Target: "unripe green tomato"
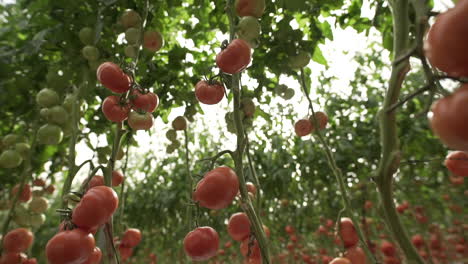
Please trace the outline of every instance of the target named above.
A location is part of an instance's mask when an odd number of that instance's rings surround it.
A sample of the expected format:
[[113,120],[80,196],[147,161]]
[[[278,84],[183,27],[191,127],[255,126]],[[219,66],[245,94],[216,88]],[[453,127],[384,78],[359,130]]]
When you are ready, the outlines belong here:
[[64,107],[60,106],[55,106],[51,108],[49,108],[48,117],[48,122],[56,124],[61,125],[65,124],[69,119],[68,114]]
[[295,93],[294,89],[290,88],[288,88],[285,92],[282,97],[286,100],[290,100],[295,94]]
[[0,167],[3,168],[15,168],[17,167],[22,163],[23,159],[18,151],[14,150],[7,150],[0,154]]
[[140,26],[142,21],[141,17],[136,11],[129,9],[125,11],[121,17],[120,21],[121,23],[126,29],[132,27],[138,27]]
[[173,153],[176,149],[176,147],[172,144],[171,144],[167,146],[166,149],[166,153],[169,154]]
[[82,53],[83,57],[87,59],[89,61],[97,61],[100,55],[100,53],[98,49],[96,47],[88,45],[89,46],[86,46],[82,49]]
[[22,143],[16,143],[15,146],[15,150],[21,155],[23,159],[25,159],[29,156],[30,152],[30,145],[26,143]]
[[58,94],[54,91],[50,89],[44,88],[36,95],[36,101],[38,105],[45,108],[54,106],[59,104],[60,100]]
[[130,28],[128,28],[125,32],[125,38],[128,44],[133,45],[140,43],[141,32],[139,29],[132,27]]
[[30,211],[39,214],[46,212],[49,206],[49,204],[48,200],[43,197],[34,197],[31,201],[28,206]]
[[260,36],[261,26],[257,19],[257,18],[250,16],[245,16],[247,17],[242,17],[237,27],[237,33],[239,37],[240,38],[249,41],[256,39]]
[[234,121],[227,121],[226,124],[227,124],[227,128],[228,132],[235,134],[236,134],[237,131],[235,125]]
[[63,136],[64,138],[70,136],[71,136],[73,128],[73,126],[72,122],[67,122],[61,126],[63,132]]
[[176,140],[172,141],[172,144],[175,149],[178,149],[181,145],[180,140],[179,142],[176,138]]
[[41,117],[42,118],[46,120],[48,120],[49,108],[42,108],[39,113]]
[[19,136],[14,134],[8,134],[2,138],[2,145],[5,147],[9,147],[15,144],[19,141]]
[[137,57],[138,51],[139,46],[129,45],[130,46],[126,46],[124,52],[127,57],[134,59]]
[[172,123],[172,127],[176,130],[185,130],[187,127],[187,121],[185,117],[183,116],[179,116],[175,118]]
[[14,217],[13,219],[16,224],[21,227],[29,227],[31,223],[30,220],[30,215],[28,209],[22,204],[17,204],[15,208]]
[[92,28],[88,27],[85,27],[81,29],[79,33],[79,38],[81,42],[85,45],[92,45],[94,42],[94,31]]
[[309,63],[311,59],[311,58],[310,54],[304,51],[301,51],[295,56],[290,57],[289,62],[289,66],[294,69],[299,69],[307,66]]
[[31,227],[36,228],[40,227],[41,226],[45,223],[46,217],[44,214],[31,214],[30,217],[29,222]]
[[254,115],[256,107],[252,99],[250,98],[243,98],[241,101],[241,105],[243,112],[246,117],[251,117]]
[[35,197],[42,197],[44,194],[44,190],[42,189],[40,190],[33,190],[32,192],[32,196]]
[[61,141],[63,136],[63,132],[61,128],[59,126],[51,124],[48,124],[41,126],[37,132],[37,141],[39,144],[43,144],[54,145],[59,144]]
[[289,88],[286,85],[282,84],[278,85],[275,89],[275,93],[280,96],[283,96],[286,91]]
[[177,140],[177,134],[175,130],[173,129],[171,129],[166,132],[166,137],[168,140],[173,141]]

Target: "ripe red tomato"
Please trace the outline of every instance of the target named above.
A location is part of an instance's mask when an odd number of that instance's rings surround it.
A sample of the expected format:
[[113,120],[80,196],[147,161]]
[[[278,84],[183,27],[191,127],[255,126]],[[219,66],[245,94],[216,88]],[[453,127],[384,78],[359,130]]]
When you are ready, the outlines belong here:
[[217,232],[213,228],[209,227],[199,227],[194,230],[188,233],[184,239],[184,249],[186,253],[192,260],[197,261],[202,261],[207,260],[216,255],[219,248],[219,237]]
[[150,129],[153,125],[154,120],[152,114],[148,112],[145,113],[141,113],[133,111],[129,113],[128,119],[128,123],[130,127],[134,130],[146,130]]
[[140,90],[136,89],[134,91],[133,89],[131,96],[130,95],[130,100],[132,104],[132,109],[138,111],[150,112],[151,113],[155,111],[158,106],[159,102],[159,100],[158,96],[154,93],[150,92],[146,93],[142,93]]
[[202,80],[197,83],[195,87],[195,95],[198,101],[204,104],[212,105],[218,103],[223,99],[224,95],[224,88],[222,84],[222,83],[215,81],[210,82]]
[[367,200],[366,202],[365,200],[364,208],[367,210],[371,209],[373,205],[372,201]]
[[447,157],[445,161],[445,165],[449,170],[451,172],[456,175],[466,177],[468,177],[468,154],[467,152],[459,151],[454,151],[456,152],[451,152]]
[[413,236],[412,237],[411,239],[414,246],[419,249],[420,248],[424,245],[424,240],[422,236],[418,234],[417,234]]
[[235,5],[236,12],[238,16],[242,17],[249,16],[257,17],[258,18],[262,16],[265,10],[265,0],[236,0]]
[[30,258],[32,259],[27,259],[27,260],[22,262],[21,264],[37,264],[37,259],[35,258]]
[[468,108],[466,107],[468,104],[468,84],[464,84],[452,94],[435,102],[432,107],[432,111],[433,115],[430,119],[431,127],[435,134],[439,136],[440,140],[449,147],[456,150],[468,151],[468,123],[465,121],[468,120]]
[[113,171],[112,174],[112,186],[114,187],[118,186],[124,181],[124,177],[121,173],[117,171]]
[[112,96],[109,96],[103,101],[102,106],[102,111],[104,115],[109,121],[116,122],[121,122],[127,119],[130,111],[130,107],[126,104],[121,104],[120,102],[120,98],[117,96]]
[[142,235],[139,229],[132,228],[128,228],[123,235],[121,242],[122,245],[126,247],[135,247],[141,242],[142,236]]
[[348,259],[354,264],[366,264],[367,262],[366,256],[362,248],[358,247],[351,247],[346,250],[344,257]]
[[54,185],[50,185],[48,186],[44,189],[47,193],[52,194],[53,194],[55,190],[55,186]]
[[86,232],[81,229],[77,228],[78,229],[69,230],[58,233],[53,237],[49,240],[46,246],[46,254],[49,264],[59,264],[70,263],[76,264],[85,262],[92,255],[95,248],[95,241],[93,236],[87,232]]
[[146,31],[144,34],[144,41],[143,39],[144,44],[143,46],[150,51],[155,52],[161,49],[163,45],[164,41],[162,36],[160,32],[154,31]]
[[334,259],[330,262],[328,263],[333,264],[350,264],[352,263],[349,259],[345,258],[336,258]]
[[468,12],[468,1],[459,1],[454,8],[450,9],[437,17],[435,22],[428,33],[427,38],[424,44],[425,53],[432,65],[452,76],[458,77],[463,76],[468,76],[468,55],[466,51],[466,47],[468,44],[468,25],[465,23]]
[[100,249],[101,248],[95,247],[91,255],[83,264],[99,264],[101,260],[102,256],[102,253]]
[[35,186],[44,187],[46,184],[45,180],[41,179],[35,179],[33,182],[33,186]]
[[349,218],[341,218],[340,221],[340,228],[339,233],[343,241],[344,247],[347,248],[355,246],[359,242],[359,238],[354,225],[351,219]]
[[464,177],[463,177],[456,175],[450,175],[449,178],[450,182],[454,185],[463,185],[464,183]]
[[113,92],[118,93],[125,93],[130,89],[131,85],[131,80],[129,76],[123,72],[121,68],[118,65],[111,62],[104,62],[98,67],[97,72],[97,79],[107,88]]
[[15,253],[26,252],[28,248],[32,245],[34,238],[32,232],[27,229],[23,228],[18,228],[11,231],[6,234],[3,240],[3,250],[6,252]]
[[78,227],[86,229],[90,229],[94,227],[99,226],[106,223],[118,207],[118,199],[117,195],[113,189],[109,187],[105,186],[98,186],[88,190],[77,205],[73,211],[72,218],[72,222]]
[[387,241],[383,241],[381,245],[381,249],[382,253],[386,256],[395,256],[396,252],[396,250],[395,246],[391,243]]
[[96,175],[89,181],[88,186],[89,190],[90,189],[97,186],[104,186],[105,184],[104,177],[100,175]]
[[251,182],[247,182],[246,185],[248,192],[249,192],[254,195],[256,194],[257,190],[255,185]]
[[[32,195],[32,193],[31,188],[29,184],[24,184],[22,191],[19,197],[19,201],[22,202],[27,202],[31,199]],[[17,194],[19,190],[20,185],[18,184],[14,186],[12,190],[12,197],[15,197]]]
[[122,245],[119,245],[119,251],[122,261],[125,261],[133,255],[133,248],[126,247]]
[[308,135],[312,132],[313,128],[313,126],[312,122],[308,119],[299,119],[295,124],[294,129],[295,127],[295,132],[297,136],[302,137]]
[[235,197],[239,189],[239,182],[236,173],[229,167],[221,166],[205,174],[203,179],[198,182],[194,195],[194,200],[200,203],[200,206],[207,208],[216,210],[225,208],[231,204]]
[[290,234],[294,234],[295,231],[293,227],[289,225],[288,224],[285,228],[286,233],[292,235]]
[[244,240],[246,238],[250,235],[250,221],[248,217],[245,213],[236,213],[231,216],[229,220],[227,229],[229,234],[233,240],[240,241]]
[[249,64],[251,60],[251,52],[249,44],[245,41],[241,39],[235,39],[223,50],[216,56],[216,63],[219,68],[225,73],[234,74],[239,72],[246,68]]
[[403,201],[403,203],[397,206],[396,209],[398,212],[398,213],[402,214],[403,213],[409,208],[409,204],[408,201]]

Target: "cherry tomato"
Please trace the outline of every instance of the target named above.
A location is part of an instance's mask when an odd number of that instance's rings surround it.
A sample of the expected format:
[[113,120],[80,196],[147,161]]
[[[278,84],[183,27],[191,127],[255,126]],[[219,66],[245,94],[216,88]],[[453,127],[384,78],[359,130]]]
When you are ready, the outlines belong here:
[[41,179],[35,179],[33,182],[33,186],[35,186],[44,187],[46,184],[45,180]]
[[[29,184],[24,184],[22,191],[19,197],[19,201],[22,202],[27,202],[31,199],[32,195],[32,193],[31,188]],[[20,185],[18,184],[14,186],[12,190],[12,197],[15,197],[17,194],[19,190]]]
[[174,130],[185,130],[187,127],[187,122],[186,118],[182,116],[179,116],[175,118],[172,123],[172,128],[173,126]]
[[202,80],[197,83],[195,87],[195,95],[198,101],[204,104],[211,105],[219,103],[223,98],[224,96],[224,89],[223,85],[219,82],[215,81],[210,82]]
[[382,252],[385,256],[395,256],[396,252],[396,250],[395,246],[391,243],[387,241],[383,241],[380,248]]
[[312,132],[313,128],[313,123],[308,119],[301,119],[296,122],[294,127],[296,135],[300,137],[302,137],[308,135]]
[[293,227],[289,225],[288,224],[285,228],[285,232],[288,234],[290,234],[290,235],[295,233],[294,227]]
[[257,190],[255,185],[251,182],[247,182],[246,185],[248,192],[254,195],[256,194]]
[[13,252],[4,252],[1,257],[0,260],[0,264],[23,264],[26,260],[27,256],[23,253]]
[[101,248],[95,247],[91,255],[83,264],[99,264],[101,260],[102,256],[102,253],[100,249]]
[[451,153],[450,153],[447,157],[445,161],[445,165],[449,170],[451,172],[456,175],[466,177],[468,177],[468,153],[466,152],[460,151],[456,151]]
[[438,15],[434,24],[430,29],[428,33],[427,38],[424,44],[425,53],[431,64],[450,75],[455,77],[468,76],[468,54],[466,51],[466,47],[468,44],[468,26],[466,22],[466,18],[468,13],[468,1],[459,1],[455,7],[440,15]]
[[362,248],[358,247],[351,247],[346,250],[344,257],[348,259],[354,264],[366,264],[367,262],[366,256]]
[[466,107],[468,104],[468,84],[464,84],[452,94],[435,102],[432,107],[433,116],[430,119],[431,127],[435,134],[439,136],[440,140],[449,147],[456,150],[468,151],[468,121],[468,108]]
[[123,235],[121,242],[122,245],[126,247],[130,247],[132,248],[137,246],[141,241],[142,237],[141,233],[139,229],[132,228],[128,228]]
[[132,111],[129,115],[128,118],[128,123],[130,127],[134,130],[146,130],[150,129],[153,125],[154,120],[152,114],[148,112],[144,113],[140,113]]
[[262,258],[261,253],[261,251],[258,243],[257,240],[254,240],[253,244],[250,248],[250,256],[249,253],[249,249],[250,239],[248,238],[246,239],[245,239],[241,242],[240,249],[242,256],[247,257],[248,257],[249,261],[251,260],[249,259],[256,260],[260,259]]
[[159,102],[159,100],[158,96],[154,93],[150,92],[146,93],[142,93],[140,90],[136,89],[131,92],[130,100],[132,104],[132,109],[138,111],[150,112],[151,113],[155,111],[158,106]]
[[198,182],[194,195],[194,200],[199,202],[201,206],[207,208],[216,210],[225,208],[231,204],[235,197],[239,189],[239,184],[237,176],[235,172],[231,168],[222,166],[224,167],[219,167],[205,174],[203,179]]
[[120,19],[121,24],[127,29],[127,28],[134,27],[138,27],[141,25],[142,21],[142,19],[140,15],[135,11],[131,9],[126,9],[128,10],[125,10]]
[[112,186],[114,187],[118,186],[124,181],[124,177],[121,173],[117,171],[113,171],[112,174]]
[[[319,125],[319,130],[322,130],[326,128],[328,121],[328,117],[324,112],[320,112],[320,111],[315,113],[315,116]],[[312,116],[308,119],[310,119],[313,125],[313,132],[315,129],[315,124],[314,126],[313,116]]]
[[121,68],[118,65],[111,62],[104,62],[98,67],[97,72],[97,79],[107,88],[113,92],[118,93],[125,93],[130,89],[131,85],[131,80],[129,76],[123,72]]
[[27,229],[23,228],[18,228],[11,231],[6,234],[3,240],[3,248],[5,252],[16,253],[25,252],[32,245],[34,238],[32,232]]
[[89,190],[90,189],[97,186],[104,186],[105,184],[104,177],[100,175],[96,175],[89,181],[88,186]]
[[94,227],[99,226],[106,223],[118,207],[118,199],[117,195],[113,189],[109,187],[105,186],[98,186],[88,190],[82,198],[73,211],[72,218],[72,222],[77,226],[81,228],[87,229],[91,229]]
[[49,240],[46,246],[46,254],[49,264],[79,264],[84,262],[90,258],[94,251],[95,247],[95,241],[93,236],[87,232],[86,232],[81,229],[77,228],[78,229],[69,230],[58,233],[53,237]]
[[228,232],[232,239],[237,241],[241,241],[247,238],[250,234],[250,221],[248,217],[245,213],[236,213],[231,216],[228,222],[228,227],[227,225]]
[[103,101],[102,106],[102,111],[104,115],[109,121],[116,122],[121,122],[127,119],[130,111],[130,107],[126,104],[121,104],[120,102],[120,98],[117,96],[109,96]]
[[247,67],[251,60],[251,52],[249,44],[245,41],[241,39],[235,39],[223,50],[216,56],[216,64],[222,71],[226,73],[233,74],[237,73],[241,71]]
[[238,16],[242,17],[249,16],[257,17],[257,18],[261,17],[265,10],[265,0],[236,0],[235,5],[236,12]]
[[184,245],[184,249],[186,253],[192,260],[197,261],[202,261],[207,260],[211,258],[216,255],[219,248],[219,237],[217,231],[210,227],[199,227],[192,231],[187,234],[183,241]]
[[344,247],[347,248],[355,246],[359,242],[359,238],[354,225],[351,219],[349,218],[341,218],[340,223],[339,233],[343,241]]

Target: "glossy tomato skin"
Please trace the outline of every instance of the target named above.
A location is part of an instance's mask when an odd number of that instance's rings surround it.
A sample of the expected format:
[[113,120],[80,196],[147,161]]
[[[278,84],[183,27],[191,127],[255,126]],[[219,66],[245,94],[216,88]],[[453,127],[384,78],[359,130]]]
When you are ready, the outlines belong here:
[[105,186],[98,186],[88,190],[77,205],[73,211],[72,218],[72,222],[77,226],[84,229],[88,230],[106,223],[118,207],[118,199],[117,195],[113,189],[109,187]]
[[216,64],[223,72],[231,74],[235,74],[241,71],[247,67],[251,60],[251,52],[249,44],[245,41],[241,39],[235,39],[223,50],[216,56]]
[[102,106],[102,111],[104,115],[109,121],[116,122],[121,122],[127,119],[130,111],[130,107],[126,104],[121,105],[120,100],[118,96],[112,96],[114,95],[110,96],[109,96],[103,101]]
[[69,230],[58,233],[48,241],[46,248],[46,254],[49,264],[81,264],[87,260],[92,255],[95,248],[95,241],[93,236],[87,232],[86,232],[78,228],[77,229]]
[[27,260],[22,262],[21,264],[37,264],[37,259],[35,258],[30,258],[32,259],[27,259]]
[[132,109],[138,111],[150,112],[150,113],[154,112],[157,108],[159,103],[159,99],[157,95],[154,93],[150,92],[146,93],[142,93],[142,92],[136,89],[132,91],[131,97]]
[[250,234],[250,221],[248,217],[245,213],[236,213],[231,216],[228,222],[228,232],[232,239],[237,241],[241,241],[247,238]]
[[194,200],[199,202],[200,206],[207,208],[216,210],[225,208],[231,204],[235,197],[239,189],[239,182],[236,173],[229,167],[221,166],[205,174],[204,178],[198,182],[194,195]]
[[132,228],[128,228],[123,235],[121,242],[122,245],[126,247],[135,247],[141,242],[142,236],[142,235],[139,229]]
[[83,264],[99,264],[102,258],[102,252],[99,247],[95,247],[91,255]]
[[468,177],[468,152],[459,151],[455,151],[455,152],[450,153],[447,157],[445,161],[445,165],[448,169],[448,170],[454,174],[459,176]]
[[308,135],[312,132],[313,128],[313,123],[308,119],[301,119],[297,121],[294,126],[295,132],[297,136],[302,137]]
[[429,31],[424,46],[426,55],[432,65],[452,76],[457,77],[468,77],[468,54],[466,51],[466,47],[468,44],[468,24],[465,22],[468,15],[468,1],[459,1],[455,7],[438,16],[434,24]]
[[262,16],[265,10],[265,0],[236,0],[235,5],[235,7],[237,15],[243,17],[248,16],[252,16],[258,18]]
[[349,218],[341,218],[340,223],[340,227],[339,234],[343,241],[344,247],[347,248],[355,246],[359,242],[359,238],[354,225],[351,219]]
[[366,264],[367,262],[366,256],[362,248],[358,247],[351,247],[346,250],[344,257],[351,261],[352,264]]
[[202,261],[207,260],[211,258],[216,255],[219,248],[219,236],[217,232],[213,228],[209,227],[199,227],[192,231],[187,234],[183,241],[185,253],[193,260],[196,261]]
[[90,189],[97,186],[103,186],[105,185],[104,181],[104,177],[101,175],[96,175],[89,181],[88,186],[89,186],[88,188]]
[[3,240],[3,249],[5,252],[18,253],[22,252],[26,252],[28,248],[32,245],[34,238],[32,232],[27,229],[23,228],[17,228],[13,230],[12,230],[6,234]]
[[115,187],[120,185],[124,180],[124,178],[123,174],[117,171],[113,171],[112,174],[112,186]]
[[121,68],[118,65],[111,62],[104,62],[98,67],[97,72],[97,79],[107,88],[113,92],[118,93],[123,93],[127,92],[130,88],[131,84],[131,80],[129,76],[123,72]]
[[202,80],[197,83],[195,87],[195,95],[198,101],[204,104],[211,105],[219,103],[223,98],[224,96],[224,88],[222,84],[218,82],[214,82],[210,84],[209,82]]
[[151,113],[148,112],[144,113],[140,113],[132,111],[129,115],[128,119],[128,123],[130,127],[134,130],[149,130],[153,125],[154,119]]
[[337,258],[333,259],[330,263],[331,264],[352,264],[350,260],[346,258]]
[[452,94],[435,102],[432,107],[432,112],[433,114],[430,120],[431,127],[435,134],[439,136],[440,140],[447,146],[455,150],[468,151],[468,121],[468,106],[468,84],[464,84]]

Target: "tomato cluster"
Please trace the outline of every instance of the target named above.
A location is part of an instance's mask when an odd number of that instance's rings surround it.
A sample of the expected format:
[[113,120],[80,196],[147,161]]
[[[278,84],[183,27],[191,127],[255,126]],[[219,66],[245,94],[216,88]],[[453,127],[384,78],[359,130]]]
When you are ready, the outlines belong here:
[[[294,126],[295,132],[297,136],[301,137],[306,136],[314,132],[316,129],[314,118],[312,115],[311,117],[310,117],[306,119],[301,119],[296,122]],[[316,112],[315,114],[315,118],[317,122],[318,128],[318,130],[322,130],[325,129],[328,123],[328,116],[323,112]]]
[[118,196],[112,188],[105,186],[96,186],[87,190],[72,212],[71,218],[71,222],[66,221],[62,224],[58,233],[48,241],[46,248],[46,255],[50,264],[78,263],[95,264],[99,263],[102,256],[101,250],[95,246],[95,241],[92,233],[96,233],[98,228],[109,221],[118,206]]
[[140,243],[142,239],[142,235],[139,229],[132,228],[128,228],[124,233],[121,240],[120,239],[119,241],[117,237],[116,247],[117,245],[122,261],[125,261],[133,255],[133,249]]
[[12,230],[6,234],[3,240],[3,252],[0,258],[0,264],[37,264],[37,260],[34,258],[28,259],[25,253],[31,246],[33,242],[34,238],[33,234],[30,230],[23,228],[19,228]]

